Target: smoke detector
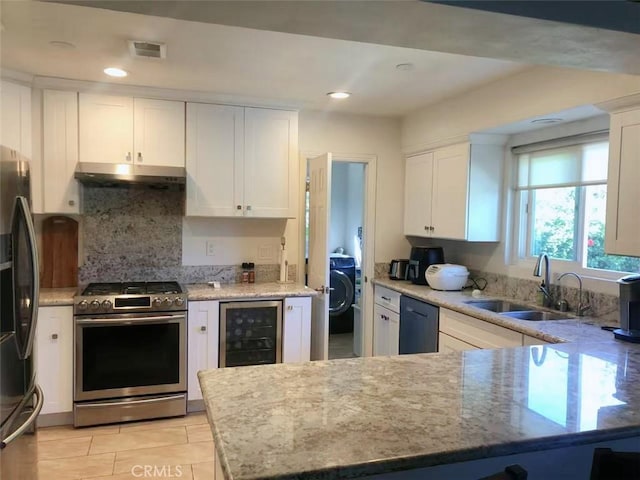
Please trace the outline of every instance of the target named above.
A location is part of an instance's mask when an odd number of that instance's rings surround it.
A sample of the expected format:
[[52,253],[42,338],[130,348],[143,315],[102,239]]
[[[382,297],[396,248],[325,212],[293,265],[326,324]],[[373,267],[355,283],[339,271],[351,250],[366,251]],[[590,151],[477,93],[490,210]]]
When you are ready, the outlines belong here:
[[166,59],[166,44],[164,43],[143,41],[129,40],[128,43],[130,53],[133,58],[145,58]]

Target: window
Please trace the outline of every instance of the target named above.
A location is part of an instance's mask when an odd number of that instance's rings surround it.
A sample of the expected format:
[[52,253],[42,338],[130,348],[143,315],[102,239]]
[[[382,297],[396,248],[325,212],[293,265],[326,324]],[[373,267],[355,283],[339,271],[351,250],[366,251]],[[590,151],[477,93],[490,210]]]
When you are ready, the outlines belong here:
[[604,241],[607,185],[608,143],[606,136],[595,134],[577,140],[558,141],[552,144],[517,147],[512,150],[518,155],[517,178],[516,188],[520,205],[521,223],[519,243],[519,257],[535,257],[544,252],[553,258],[577,263],[584,268],[629,272],[640,272],[640,258],[609,255],[604,253]]

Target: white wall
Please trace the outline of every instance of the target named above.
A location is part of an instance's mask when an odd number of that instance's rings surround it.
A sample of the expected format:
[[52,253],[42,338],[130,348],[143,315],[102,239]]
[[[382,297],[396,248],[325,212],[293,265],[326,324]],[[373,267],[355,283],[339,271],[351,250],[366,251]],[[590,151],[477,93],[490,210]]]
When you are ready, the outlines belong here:
[[[303,111],[299,114],[299,146],[302,154],[319,154],[330,151],[336,156],[354,154],[371,154],[377,157],[376,203],[375,262],[387,262],[394,257],[407,257],[410,246],[403,234],[403,213],[404,163],[400,145],[400,120],[395,118],[342,114],[318,111]],[[290,221],[287,227],[288,233],[294,222]]]
[[363,227],[364,201],[364,165],[356,163],[346,163],[335,161],[332,166],[331,205],[331,222],[329,236],[329,251],[333,252],[337,247],[342,247],[345,254],[356,256],[354,239],[357,235],[358,227]]
[[496,81],[419,110],[403,119],[402,128],[402,145],[404,151],[419,151],[421,146],[428,143],[500,126],[541,115],[545,115],[583,105],[593,104],[640,92],[640,76],[624,75],[564,68],[544,67],[535,67]]

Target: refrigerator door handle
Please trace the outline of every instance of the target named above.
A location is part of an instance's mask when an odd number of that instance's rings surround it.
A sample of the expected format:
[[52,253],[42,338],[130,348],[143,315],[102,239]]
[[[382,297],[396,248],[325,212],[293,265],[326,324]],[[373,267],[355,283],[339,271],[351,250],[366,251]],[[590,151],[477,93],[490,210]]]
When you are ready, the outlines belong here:
[[25,359],[29,357],[32,352],[38,314],[39,292],[39,264],[35,231],[27,199],[21,195],[16,198],[16,210],[15,214],[22,214],[27,233],[32,266],[32,272],[31,285],[33,294],[31,300],[31,314],[30,323],[25,345],[20,349],[21,359]]
[[35,389],[33,395],[36,399],[33,411],[25,422],[19,427],[10,435],[3,440],[0,444],[0,449],[3,449],[9,444],[24,433],[35,421],[43,407],[44,397],[43,393],[39,385],[35,385]]

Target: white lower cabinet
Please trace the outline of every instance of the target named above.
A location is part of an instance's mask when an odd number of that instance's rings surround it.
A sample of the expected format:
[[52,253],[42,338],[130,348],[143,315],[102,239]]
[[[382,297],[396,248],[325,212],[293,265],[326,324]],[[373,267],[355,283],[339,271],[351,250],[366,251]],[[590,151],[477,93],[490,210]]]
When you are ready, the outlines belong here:
[[438,338],[438,352],[449,352],[471,350],[478,349],[480,348],[451,336],[444,333],[440,332]]
[[198,371],[218,367],[219,321],[219,301],[193,301],[189,303],[188,310],[187,332],[188,352],[187,396],[188,400],[202,400],[202,395],[197,375]]
[[443,308],[441,308],[439,320],[440,324],[439,329],[441,332],[478,348],[501,348],[521,346],[523,343],[522,334],[506,328],[457,312]]
[[373,338],[374,336],[373,353],[374,356],[387,356],[399,354],[399,314],[389,309],[378,304],[374,304],[374,325]]
[[44,403],[41,414],[71,412],[73,408],[73,354],[74,350],[73,327],[73,308],[69,306],[55,306],[51,307],[40,307],[38,311],[38,320],[34,350],[37,380],[44,393]]
[[527,335],[523,335],[523,346],[529,346],[542,345],[549,344],[549,342]]
[[282,335],[282,363],[292,363],[310,361],[311,323],[311,297],[289,297],[284,300],[283,330]]

